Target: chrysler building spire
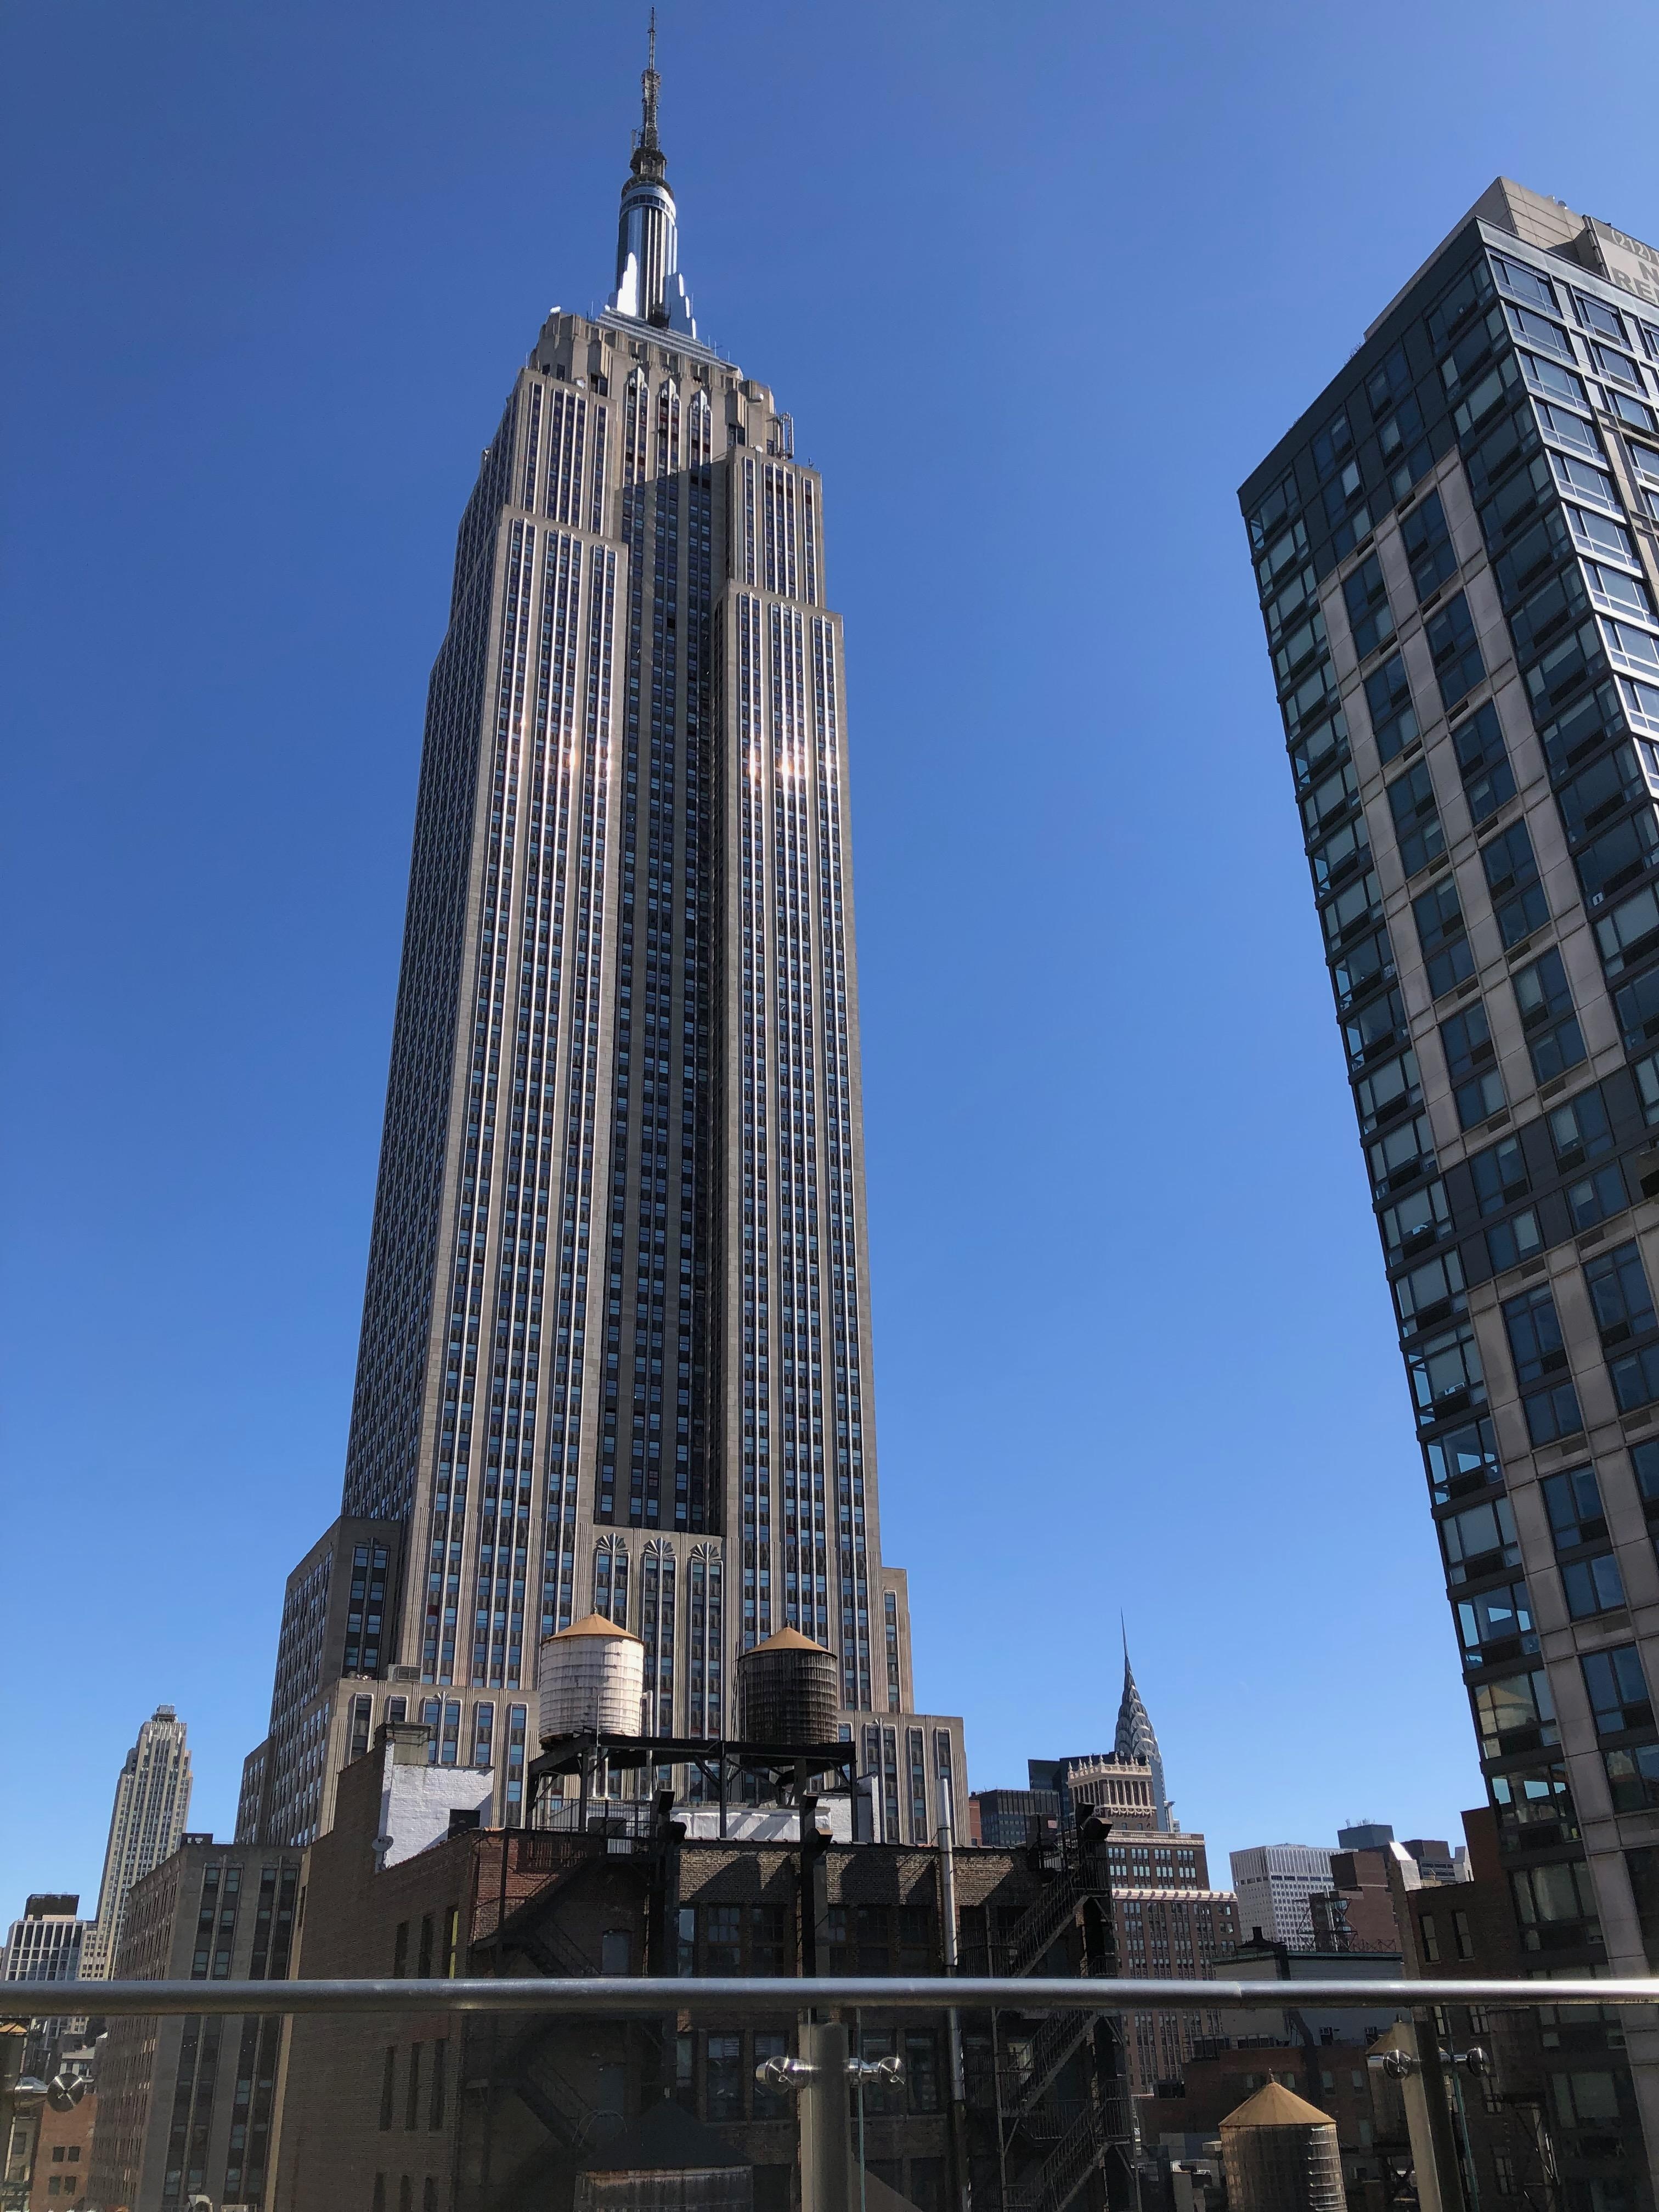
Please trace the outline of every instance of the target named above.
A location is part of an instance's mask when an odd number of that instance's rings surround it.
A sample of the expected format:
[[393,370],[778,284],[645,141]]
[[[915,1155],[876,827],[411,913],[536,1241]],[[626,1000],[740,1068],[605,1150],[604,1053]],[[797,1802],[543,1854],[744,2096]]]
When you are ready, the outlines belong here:
[[1117,1721],[1115,1752],[1119,1759],[1145,1759],[1150,1765],[1158,1830],[1166,1831],[1170,1827],[1170,1808],[1166,1795],[1163,1765],[1158,1740],[1132,1671],[1125,1629],[1123,1647],[1124,1666],[1123,1688]]
[[615,312],[696,338],[690,300],[678,270],[677,211],[659,136],[658,114],[660,79],[656,68],[654,8],[651,14],[647,66],[641,76],[641,125],[635,138],[629,179],[622,190],[615,289],[608,304]]

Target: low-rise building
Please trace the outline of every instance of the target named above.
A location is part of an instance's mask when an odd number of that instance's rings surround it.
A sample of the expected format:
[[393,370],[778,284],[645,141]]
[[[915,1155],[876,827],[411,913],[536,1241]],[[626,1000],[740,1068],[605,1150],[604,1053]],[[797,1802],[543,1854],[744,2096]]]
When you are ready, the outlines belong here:
[[[216,2204],[261,2205],[266,2199],[283,2022],[273,2016],[169,2015],[112,2019],[98,2068],[99,2098],[92,2160],[94,2203],[150,2212],[204,2193]],[[195,1832],[130,1891],[113,1979],[282,1979],[288,1972],[300,1898],[301,1860],[299,1853],[218,1841]]]
[[97,2106],[96,2093],[88,2090],[74,2103],[61,2105],[43,2099],[37,2110],[32,2175],[27,2203],[28,2212],[76,2212],[88,2203],[92,2172],[91,2155]]
[[[304,2018],[293,2023],[283,2070],[277,2204],[360,2206],[363,2212],[478,2212],[496,2203],[568,2206],[580,2172],[607,2171],[614,2142],[672,2104],[720,2138],[728,2161],[751,2167],[757,2212],[787,2212],[797,2122],[789,2094],[756,2081],[756,2064],[793,2049],[799,2002],[790,1978],[806,1972],[936,1973],[944,1966],[942,1852],[934,1847],[855,1841],[857,1799],[823,1797],[802,1840],[799,1809],[764,1803],[716,1806],[575,1796],[537,1803],[544,1826],[507,1830],[475,1826],[478,1808],[442,1808],[443,1770],[428,1767],[423,1729],[391,1726],[338,1778],[332,1827],[311,1847],[296,1972],[305,1978],[563,1974],[774,1975],[780,1978],[776,2015],[724,2023],[688,2013],[647,2021],[446,2012],[441,2001],[368,2029],[359,2021]],[[867,2170],[924,2212],[947,2212],[969,2181],[981,2208],[1054,2187],[1053,2159],[1083,2160],[1081,2204],[1127,2202],[1127,2115],[1115,2034],[1080,2013],[1054,2023],[1012,2011],[961,2019],[965,2108],[952,2126],[946,2021],[870,2008],[860,2021],[864,2056],[903,2057],[902,2084],[866,2093],[864,2114]],[[1103,1865],[1070,1855],[982,1849],[956,1856],[955,1886],[963,1970],[1101,1972],[1113,1958]],[[430,1776],[438,1796],[420,1817],[437,1834],[408,1852],[417,1827],[404,1802]]]

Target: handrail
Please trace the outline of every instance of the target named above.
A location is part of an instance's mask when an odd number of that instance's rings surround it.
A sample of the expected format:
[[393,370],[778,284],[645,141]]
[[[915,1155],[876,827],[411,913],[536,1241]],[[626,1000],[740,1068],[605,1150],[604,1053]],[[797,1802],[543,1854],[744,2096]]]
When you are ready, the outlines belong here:
[[899,2011],[998,2008],[1030,2014],[1073,2009],[1098,2013],[1165,2009],[1276,2010],[1286,2006],[1379,2009],[1437,2005],[1479,2005],[1536,2010],[1562,2007],[1659,2006],[1659,1977],[1562,1980],[1307,1978],[1259,1980],[991,1977],[543,1978],[510,1977],[461,1979],[125,1981],[0,1984],[0,2019],[58,2017],[72,2004],[79,2015],[108,2016],[496,2012],[617,2016],[682,2011],[708,2015],[769,2015],[829,2007]]

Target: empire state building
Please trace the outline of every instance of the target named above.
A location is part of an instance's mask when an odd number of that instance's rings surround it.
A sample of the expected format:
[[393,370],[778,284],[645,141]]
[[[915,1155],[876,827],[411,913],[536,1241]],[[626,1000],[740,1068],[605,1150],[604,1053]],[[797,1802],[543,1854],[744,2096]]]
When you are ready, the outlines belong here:
[[620,211],[615,291],[597,319],[553,310],[514,382],[459,526],[449,623],[431,678],[383,1138],[341,1516],[288,1579],[269,1736],[246,1764],[239,1834],[297,1844],[329,1825],[336,1775],[386,1718],[427,1721],[434,1759],[494,1772],[499,1819],[521,1819],[540,1643],[594,1610],[643,1639],[648,1726],[661,1735],[718,1737],[733,1729],[736,1655],[787,1626],[839,1654],[844,1720],[893,1840],[931,1838],[941,1771],[963,1788],[960,1723],[915,1715],[905,1575],[883,1564],[874,1431],[842,621],[829,605],[823,488],[772,393],[701,341],[682,274],[652,66]]

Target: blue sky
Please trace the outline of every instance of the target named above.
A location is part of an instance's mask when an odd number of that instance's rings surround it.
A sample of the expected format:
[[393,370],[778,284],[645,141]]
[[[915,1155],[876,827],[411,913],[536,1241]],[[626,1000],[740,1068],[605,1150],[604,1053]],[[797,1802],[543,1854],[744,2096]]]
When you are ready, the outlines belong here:
[[[1346,358],[1366,323],[1499,171],[1655,239],[1652,9],[1313,5],[825,7],[663,3],[664,131],[702,328],[794,411],[800,448],[826,472],[829,590],[847,617],[881,1466],[887,1554],[910,1569],[921,1695],[966,1717],[975,1783],[1019,1780],[1025,1759],[1110,1742],[1122,1608],[1182,1819],[1218,1846],[1326,1838],[1350,1814],[1444,1835],[1480,1790],[1323,975],[1234,487]],[[602,299],[637,90],[644,9],[520,4],[33,5],[4,15],[7,806],[5,1492],[0,1916],[34,1887],[95,1889],[113,1777],[138,1721],[166,1698],[189,1721],[198,1783],[191,1824],[230,1832],[241,1755],[263,1732],[282,1577],[337,1510],[386,1069],[426,675],[443,623],[454,527],[502,396],[547,307]]]

